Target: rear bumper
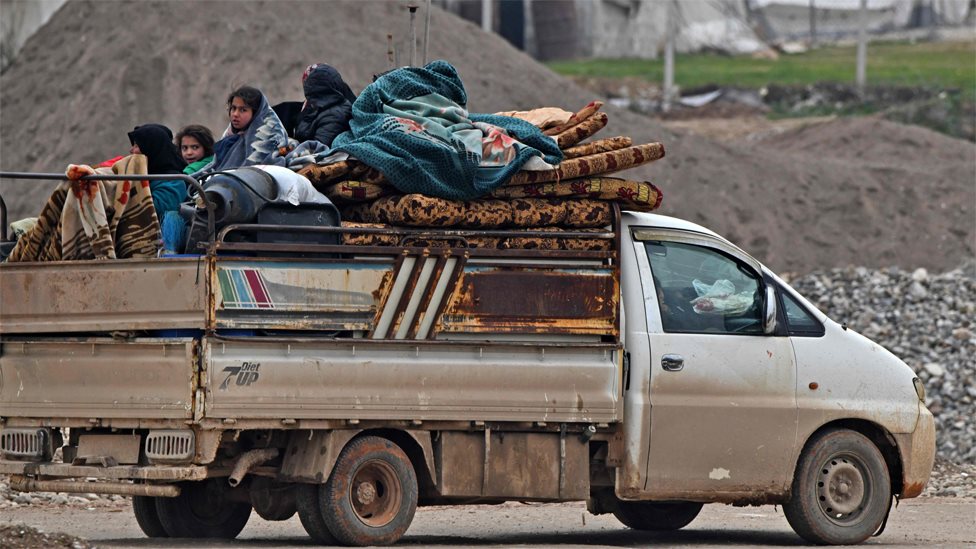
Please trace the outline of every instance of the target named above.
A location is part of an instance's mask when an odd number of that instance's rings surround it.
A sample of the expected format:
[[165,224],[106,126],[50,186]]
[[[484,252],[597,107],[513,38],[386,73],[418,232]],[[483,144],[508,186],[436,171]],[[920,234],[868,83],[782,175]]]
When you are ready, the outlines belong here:
[[901,498],[911,498],[919,496],[923,491],[929,479],[934,464],[936,445],[936,433],[933,415],[923,404],[919,402],[920,414],[914,432],[906,434],[894,434],[902,462],[903,486],[901,494]]
[[0,474],[43,477],[48,478],[95,478],[101,480],[135,480],[158,481],[202,480],[208,477],[208,468],[204,466],[117,466],[103,467],[86,465],[82,466],[59,463],[43,463],[0,460]]

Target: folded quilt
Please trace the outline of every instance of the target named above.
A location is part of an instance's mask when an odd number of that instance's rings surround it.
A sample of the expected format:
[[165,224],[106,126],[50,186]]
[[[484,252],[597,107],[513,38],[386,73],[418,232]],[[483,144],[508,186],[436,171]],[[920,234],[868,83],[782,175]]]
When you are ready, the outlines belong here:
[[570,180],[502,187],[492,193],[492,197],[504,199],[535,198],[585,198],[617,202],[626,209],[647,212],[655,210],[660,206],[662,199],[662,192],[653,183],[606,177],[591,177],[584,179]]
[[554,136],[564,132],[569,129],[579,124],[590,117],[602,108],[604,103],[601,101],[592,101],[576,113],[572,115],[563,123],[544,130],[545,135]]
[[597,154],[565,160],[554,169],[545,171],[522,171],[518,173],[508,182],[507,186],[572,179],[615,172],[636,167],[659,159],[665,156],[664,146],[660,143],[649,143]]
[[342,218],[351,221],[417,227],[475,229],[523,228],[542,225],[555,225],[578,228],[600,227],[610,224],[612,207],[610,202],[590,199],[518,199],[506,200],[484,199],[469,201],[457,201],[416,194],[383,197],[371,202],[344,208]]
[[621,149],[632,146],[633,143],[631,137],[620,136],[616,137],[608,138],[574,146],[563,150],[564,155],[566,159],[575,158]]
[[545,132],[546,129],[564,125],[575,114],[557,107],[544,107],[526,111],[510,111],[495,113],[498,115],[516,118],[527,121]]
[[500,186],[532,159],[554,166],[563,159],[555,141],[528,122],[504,116],[469,114],[465,107],[468,98],[455,68],[445,61],[435,61],[422,68],[401,68],[385,74],[364,89],[354,104],[350,130],[338,136],[333,144],[333,151],[343,152],[380,171],[390,183],[404,193],[417,193],[451,199],[469,199],[481,196]]
[[[558,227],[543,226],[539,227],[526,227],[526,231],[553,232],[553,237],[526,236],[508,237],[485,237],[481,236],[467,237],[463,239],[468,248],[493,249],[526,249],[592,251],[608,251],[611,244],[609,240],[588,238],[570,238],[560,237],[559,233],[567,231],[596,233],[605,231],[601,228],[581,228],[566,229]],[[405,238],[399,235],[383,234],[343,234],[343,244],[362,246],[396,246],[404,244],[421,247],[440,248],[457,243],[458,239],[450,240],[416,237]],[[343,221],[341,226],[351,228],[395,228],[385,224],[352,222]]]
[[597,112],[584,120],[580,123],[556,135],[555,138],[560,149],[571,147],[595,134],[606,126],[608,122],[608,117],[606,113],[601,112]]

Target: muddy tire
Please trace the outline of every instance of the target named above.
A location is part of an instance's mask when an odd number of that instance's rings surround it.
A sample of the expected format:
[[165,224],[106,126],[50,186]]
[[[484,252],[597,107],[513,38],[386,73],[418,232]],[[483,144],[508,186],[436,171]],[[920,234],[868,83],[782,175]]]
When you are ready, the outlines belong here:
[[160,521],[156,506],[156,498],[147,496],[133,496],[132,501],[133,510],[137,523],[146,536],[152,538],[163,538],[169,536]]
[[418,495],[417,477],[410,460],[399,446],[386,439],[373,436],[366,436],[354,440],[343,449],[327,482],[321,490],[320,507],[329,530],[340,543],[356,546],[377,545],[389,545],[397,542],[409,527],[417,507]]
[[680,529],[692,522],[701,511],[703,504],[691,502],[643,502],[617,501],[613,513],[620,522],[633,529],[648,531],[671,531]]
[[233,539],[242,531],[251,514],[251,504],[244,502],[234,501],[227,496],[231,488],[227,486],[226,479],[216,478],[210,480],[181,483],[181,494],[174,498],[156,497],[156,508],[162,527],[171,538],[216,538]]
[[320,490],[324,485],[312,484],[302,484],[296,487],[295,495],[297,511],[302,525],[313,541],[321,545],[337,545],[337,540],[329,530],[322,513],[320,502]]
[[882,454],[868,438],[854,431],[839,429],[822,432],[810,441],[799,460],[792,488],[791,498],[784,506],[784,513],[793,530],[808,542],[819,544],[856,544],[868,538],[879,529],[887,514],[891,497],[891,484],[888,470]]

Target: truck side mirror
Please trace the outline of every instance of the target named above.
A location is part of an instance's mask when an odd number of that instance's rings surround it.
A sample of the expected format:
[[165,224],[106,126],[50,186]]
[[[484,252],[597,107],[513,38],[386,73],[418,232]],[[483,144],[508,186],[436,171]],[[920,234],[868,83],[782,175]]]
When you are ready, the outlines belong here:
[[775,289],[771,285],[767,285],[764,306],[763,329],[764,334],[772,334],[776,328],[777,309]]

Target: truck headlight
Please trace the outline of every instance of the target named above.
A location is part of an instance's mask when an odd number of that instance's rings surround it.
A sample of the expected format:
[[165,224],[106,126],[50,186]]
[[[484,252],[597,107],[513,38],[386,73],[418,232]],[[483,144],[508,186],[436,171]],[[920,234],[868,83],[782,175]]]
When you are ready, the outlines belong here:
[[917,377],[913,378],[913,383],[917,394],[920,401],[924,403],[925,401],[925,390],[923,382]]

